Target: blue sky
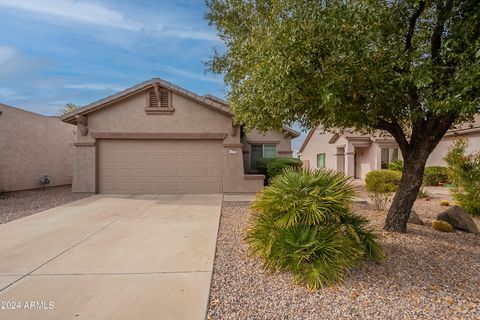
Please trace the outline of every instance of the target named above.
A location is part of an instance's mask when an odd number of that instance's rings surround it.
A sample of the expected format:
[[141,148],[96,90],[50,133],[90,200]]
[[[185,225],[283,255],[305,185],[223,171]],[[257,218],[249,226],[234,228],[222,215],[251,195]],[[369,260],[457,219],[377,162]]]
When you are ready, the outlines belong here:
[[187,0],[177,1],[155,0],[129,1],[125,0],[107,1],[79,0],[0,0],[0,102],[51,116],[63,105],[70,102],[80,105],[87,104],[151,78],[159,77],[202,95],[208,93],[224,98],[225,90],[222,77],[205,72],[204,62],[211,56],[214,47],[223,48],[213,28],[203,19],[206,8],[203,0]]

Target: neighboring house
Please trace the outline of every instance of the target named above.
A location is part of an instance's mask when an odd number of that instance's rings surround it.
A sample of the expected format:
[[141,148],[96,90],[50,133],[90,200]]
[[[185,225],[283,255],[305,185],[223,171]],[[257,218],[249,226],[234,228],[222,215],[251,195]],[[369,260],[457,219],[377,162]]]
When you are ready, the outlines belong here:
[[43,186],[39,183],[41,176],[48,175],[50,179],[50,186],[71,184],[73,167],[73,145],[76,135],[74,126],[64,123],[55,117],[44,116],[6,105],[0,103],[0,191],[11,191],[38,188]]
[[[397,144],[391,136],[385,133],[376,135],[365,135],[349,130],[342,134],[325,132],[320,128],[315,128],[309,132],[299,151],[299,156],[306,166],[310,168],[328,168],[343,172],[357,179],[364,179],[367,173],[373,170],[383,169],[388,168],[389,163],[396,160],[402,160],[402,156]],[[449,147],[456,137],[462,136],[468,139],[469,145],[467,152],[475,152],[480,151],[480,117],[476,117],[474,123],[467,123],[449,130],[437,147],[430,156],[427,162],[427,166],[445,166],[446,164],[443,159],[448,151]]]
[[246,174],[252,170],[251,158],[278,156],[291,156],[291,139],[300,134],[286,127],[282,132],[271,131],[263,135],[256,132],[244,135],[240,127],[233,123],[233,116],[225,101],[210,95],[200,96],[163,80],[155,78],[74,111],[64,116],[62,121],[77,125],[78,131],[75,146],[75,163],[73,185],[73,192],[120,193],[135,194],[156,193],[246,193],[259,191],[263,185],[263,175]]

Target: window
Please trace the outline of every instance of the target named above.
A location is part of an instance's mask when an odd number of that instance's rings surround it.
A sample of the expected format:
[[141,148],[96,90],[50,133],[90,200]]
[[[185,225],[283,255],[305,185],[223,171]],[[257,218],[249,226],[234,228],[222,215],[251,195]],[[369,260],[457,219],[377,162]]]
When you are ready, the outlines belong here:
[[251,147],[251,169],[256,171],[257,167],[257,163],[259,159],[264,158],[275,158],[277,155],[277,146],[274,144],[252,144]]
[[401,156],[399,154],[399,149],[397,148],[381,148],[381,169],[388,169],[390,163],[397,160],[401,160]]
[[317,154],[317,168],[325,168],[326,166],[326,154],[324,153],[319,153],[321,154]]
[[276,149],[276,145],[263,145],[263,158],[275,158],[277,154]]

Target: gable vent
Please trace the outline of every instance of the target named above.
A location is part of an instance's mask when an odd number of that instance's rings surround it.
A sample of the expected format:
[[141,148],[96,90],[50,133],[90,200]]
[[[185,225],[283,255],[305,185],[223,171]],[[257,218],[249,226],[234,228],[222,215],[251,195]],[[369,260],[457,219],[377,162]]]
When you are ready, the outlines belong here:
[[154,90],[150,90],[152,91],[149,91],[149,106],[150,108],[154,108],[159,107],[158,100],[156,94]]
[[168,108],[169,106],[169,95],[168,91],[164,90],[160,90],[160,101],[161,99],[160,107],[164,108]]

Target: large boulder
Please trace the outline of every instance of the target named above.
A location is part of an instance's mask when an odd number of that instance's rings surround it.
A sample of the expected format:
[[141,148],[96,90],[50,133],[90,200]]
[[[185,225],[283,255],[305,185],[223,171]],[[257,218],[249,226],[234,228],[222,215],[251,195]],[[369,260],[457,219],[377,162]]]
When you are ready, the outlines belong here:
[[408,222],[408,223],[413,224],[420,225],[424,225],[424,223],[420,218],[418,214],[413,210],[412,210],[409,217]]
[[475,223],[469,214],[465,210],[458,206],[453,206],[437,215],[437,220],[445,221],[452,225],[455,229],[471,233],[478,234],[478,229]]

